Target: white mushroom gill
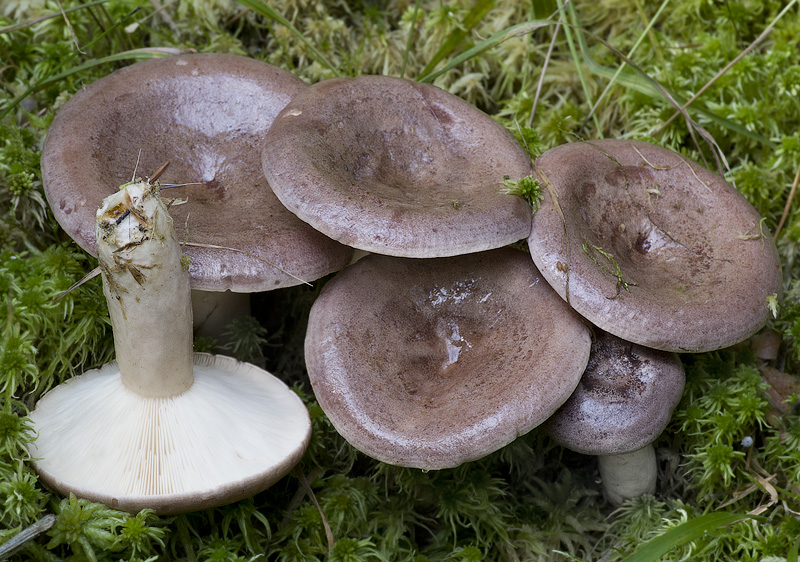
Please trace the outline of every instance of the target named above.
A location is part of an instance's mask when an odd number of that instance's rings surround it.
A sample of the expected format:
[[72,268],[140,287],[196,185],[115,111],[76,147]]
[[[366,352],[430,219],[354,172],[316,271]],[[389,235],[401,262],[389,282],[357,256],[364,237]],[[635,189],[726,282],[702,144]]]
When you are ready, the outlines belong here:
[[[198,354],[194,385],[188,391],[176,397],[143,398],[123,386],[117,365],[112,363],[83,375],[49,393],[37,404],[35,422],[40,432],[33,455],[47,453],[37,464],[65,483],[73,484],[76,490],[115,497],[186,494],[191,493],[212,497],[220,483],[245,480],[290,457],[307,433],[307,428],[295,421],[298,404],[286,401],[285,385],[262,371],[231,359]],[[73,443],[86,443],[76,449]]]

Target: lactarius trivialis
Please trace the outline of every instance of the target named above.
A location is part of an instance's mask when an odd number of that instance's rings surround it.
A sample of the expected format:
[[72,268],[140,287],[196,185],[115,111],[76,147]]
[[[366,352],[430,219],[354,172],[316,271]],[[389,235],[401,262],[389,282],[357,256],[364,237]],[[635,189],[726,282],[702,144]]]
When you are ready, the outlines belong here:
[[675,152],[643,142],[624,140],[604,140],[568,144],[548,150],[535,161],[535,170],[544,187],[541,205],[534,217],[528,244],[534,261],[544,277],[573,308],[593,324],[625,340],[656,349],[679,352],[698,352],[724,348],[752,336],[768,319],[767,298],[781,290],[781,274],[777,251],[756,210],[725,180]]
[[516,180],[531,173],[531,159],[512,136],[494,120],[457,97],[431,85],[382,75],[325,80],[303,90],[279,113],[265,138],[262,157],[264,172],[276,195],[290,211],[329,237],[363,251],[396,256],[421,258],[451,256],[501,247],[529,236],[531,209],[521,198],[502,192],[502,181],[509,178]]
[[[49,204],[60,225],[84,249],[95,256],[94,215],[102,200],[118,186],[129,180],[138,160],[138,170],[155,171],[166,159],[171,163],[160,179],[162,184],[192,184],[164,191],[164,196],[176,200],[170,209],[180,238],[186,242],[184,252],[192,258],[189,268],[192,289],[206,292],[197,302],[214,300],[208,307],[217,313],[228,304],[220,304],[216,298],[224,291],[242,294],[286,287],[313,280],[340,269],[350,261],[352,250],[327,238],[287,211],[274,195],[261,169],[261,144],[277,113],[307,85],[291,73],[247,57],[223,54],[189,54],[139,62],[123,68],[82,88],[58,112],[48,132],[41,158],[43,183]],[[200,329],[205,318],[198,308],[194,319]]]
[[582,454],[597,455],[604,492],[612,504],[619,505],[625,500],[655,491],[657,476],[656,455],[652,443],[666,427],[683,391],[685,379],[682,363],[675,353],[654,350],[625,341],[606,333],[598,332],[593,343],[588,365],[574,393],[566,402],[547,422],[548,433],[560,444]]
[[97,249],[115,340],[116,362],[79,376],[53,389],[40,400],[30,417],[38,437],[29,449],[36,469],[47,484],[64,494],[70,493],[131,512],[150,507],[160,513],[184,512],[229,503],[259,492],[278,480],[301,458],[310,437],[310,420],[303,402],[284,383],[260,368],[228,358],[192,353],[192,327],[189,276],[168,210],[159,198],[157,185],[139,181],[124,185],[121,190],[105,199],[97,214]]
[[447,258],[416,259],[371,255],[350,266],[326,284],[310,312],[305,347],[307,369],[317,399],[339,433],[362,452],[390,464],[427,469],[448,468],[486,456],[545,421],[571,395],[589,359],[590,333],[582,321],[540,277],[527,254],[507,248]]

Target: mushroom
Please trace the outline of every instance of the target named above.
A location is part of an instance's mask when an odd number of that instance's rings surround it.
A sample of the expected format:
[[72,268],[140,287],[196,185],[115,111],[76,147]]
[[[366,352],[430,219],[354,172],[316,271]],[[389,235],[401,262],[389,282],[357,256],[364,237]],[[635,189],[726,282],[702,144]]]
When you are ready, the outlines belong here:
[[404,79],[381,76],[364,76],[320,81],[301,92],[277,115],[264,142],[262,158],[265,174],[276,195],[290,211],[331,238],[363,251],[405,257],[442,257],[497,248],[524,238],[530,233],[530,206],[521,198],[502,192],[501,181],[531,175],[530,157],[501,125],[459,98],[433,86]]
[[[43,148],[41,163],[44,189],[55,217],[67,233],[85,250],[95,256],[94,213],[111,188],[129,181],[134,170],[155,170],[167,160],[171,163],[161,177],[162,184],[193,184],[169,189],[167,196],[175,201],[170,210],[190,261],[191,288],[223,296],[221,292],[246,293],[296,285],[337,271],[348,264],[353,250],[325,237],[289,213],[273,194],[261,171],[261,144],[277,113],[307,85],[290,73],[247,57],[223,54],[189,54],[145,61],[125,67],[83,88],[65,104],[52,123]],[[215,301],[206,308],[224,310],[231,305]],[[210,313],[197,309],[196,320],[204,319]]]
[[678,352],[699,352],[722,348],[742,341],[757,332],[768,319],[767,298],[781,290],[781,274],[777,252],[771,237],[764,231],[762,219],[743,196],[721,178],[675,152],[643,142],[624,140],[604,140],[569,144],[548,150],[535,161],[536,173],[546,188],[541,205],[534,217],[528,244],[534,261],[544,277],[573,308],[593,324],[621,338],[647,347]]
[[299,461],[310,439],[310,418],[302,401],[280,380],[257,367],[224,357],[192,353],[192,328],[189,279],[171,217],[159,197],[157,185],[138,180],[123,186],[120,191],[107,197],[97,213],[97,244],[104,289],[114,333],[116,362],[80,375],[49,391],[29,415],[38,438],[29,446],[33,464],[45,483],[64,494],[71,493],[133,513],[146,507],[167,514],[221,505],[247,497],[270,486]]
[[588,329],[542,279],[525,253],[506,248],[461,256],[422,260],[370,254],[344,270],[325,285],[310,312],[305,345],[305,357],[311,384],[321,406],[340,434],[361,452],[386,463],[424,469],[448,468],[485,456],[545,421],[572,393],[589,357],[590,338]]
[[682,395],[685,379],[682,363],[676,354],[647,348],[625,341],[610,334],[598,332],[592,346],[588,364],[575,391],[562,407],[548,420],[546,427],[551,437],[561,445],[579,453],[598,456],[598,463],[605,496],[615,506],[621,505],[624,500],[655,492],[657,477],[656,455],[652,443],[665,428]]

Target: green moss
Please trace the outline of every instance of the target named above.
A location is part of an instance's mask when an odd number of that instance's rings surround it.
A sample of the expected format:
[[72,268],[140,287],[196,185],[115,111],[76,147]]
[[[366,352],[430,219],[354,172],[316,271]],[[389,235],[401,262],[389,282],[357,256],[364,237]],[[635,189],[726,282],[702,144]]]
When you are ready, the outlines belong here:
[[543,195],[541,189],[540,181],[532,176],[527,176],[516,180],[512,180],[508,179],[503,181],[502,184],[505,189],[504,192],[521,197],[531,206],[532,214],[536,213],[538,209]]
[[[59,513],[56,527],[15,556],[18,560],[115,559],[251,560],[343,560],[619,560],[647,540],[727,502],[742,514],[759,508],[765,520],[726,527],[670,553],[664,560],[755,560],[786,556],[800,532],[800,423],[796,411],[775,412],[755,358],[743,349],[685,357],[688,389],[669,428],[657,443],[663,471],[658,496],[630,501],[613,515],[598,493],[593,460],[560,450],[535,431],[488,458],[451,470],[427,473],[380,464],[359,454],[340,437],[311,396],[301,354],[305,319],[320,286],[279,291],[271,297],[254,297],[257,324],[235,325],[232,352],[258,360],[293,383],[309,405],[315,432],[299,473],[285,478],[268,491],[234,506],[170,518],[122,514],[78,499],[49,496],[27,463],[27,408],[49,387],[111,358],[111,339],[99,279],[91,280],[55,303],[54,298],[94,267],[93,259],[64,239],[44,200],[38,159],[46,129],[65,99],[82,86],[129,62],[125,59],[94,66],[95,58],[153,46],[246,54],[292,71],[310,83],[333,76],[287,28],[229,1],[145,4],[130,22],[86,46],[142,3],[126,0],[85,7],[64,1],[81,55],[55,3],[12,2],[0,18],[0,44],[0,112],[29,87],[39,84],[0,124],[0,296],[4,302],[0,350],[0,515],[2,539],[51,510]],[[499,119],[536,158],[540,149],[582,138],[614,137],[645,138],[714,165],[707,149],[694,143],[682,118],[659,130],[675,108],[629,69],[623,70],[586,124],[590,109],[616,71],[618,57],[587,36],[585,50],[570,51],[562,30],[556,39],[534,117],[530,113],[554,26],[548,25],[530,35],[515,37],[443,74],[434,82]],[[731,166],[731,179],[766,219],[765,227],[776,229],[800,160],[800,23],[794,7],[765,41],[711,86],[687,111],[714,136]],[[270,3],[344,75],[387,74],[417,76],[453,33],[457,33],[476,3],[423,1],[415,20],[413,2],[327,2],[282,0]],[[777,0],[731,2],[687,1],[671,3],[633,56],[637,65],[683,101],[691,97],[765,29],[787,3]],[[800,358],[800,215],[793,204],[777,241],[786,280],[772,325],[786,340],[775,366],[797,377]],[[661,3],[621,0],[579,1],[565,9],[576,23],[627,54]],[[550,15],[557,2],[498,0],[449,55],[450,59],[507,26]],[[624,289],[626,281],[610,257],[586,247]],[[536,182],[519,180],[532,204],[537,198]],[[46,13],[57,15],[39,23],[23,23]],[[576,78],[576,65],[586,74],[586,88]],[[333,532],[331,549],[324,522]]]

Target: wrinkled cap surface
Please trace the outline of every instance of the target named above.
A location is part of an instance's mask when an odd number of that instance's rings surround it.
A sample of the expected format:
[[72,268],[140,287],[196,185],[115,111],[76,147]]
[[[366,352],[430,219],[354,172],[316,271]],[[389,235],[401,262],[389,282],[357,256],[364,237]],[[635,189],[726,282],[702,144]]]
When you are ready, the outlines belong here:
[[352,251],[320,234],[288,212],[277,200],[263,176],[259,154],[264,137],[275,116],[306,84],[286,71],[245,57],[219,54],[194,54],[147,60],[121,69],[83,88],[59,111],[48,133],[42,155],[43,181],[47,198],[60,225],[86,250],[95,256],[94,215],[102,199],[133,177],[151,175],[167,161],[171,163],[159,180],[163,184],[199,183],[163,191],[163,197],[177,200],[170,209],[180,238],[188,241],[184,251],[192,258],[190,269],[192,288],[205,290],[247,292],[273,289],[311,280],[345,267]]
[[576,452],[592,455],[607,455],[633,452],[653,442],[665,428],[682,395],[685,379],[682,363],[676,354],[647,348],[620,339],[609,334],[600,332],[593,343],[588,364],[574,393],[547,423],[547,431],[556,442]]
[[282,478],[301,458],[310,440],[311,422],[304,404],[283,382],[260,368],[230,358],[195,353],[194,383],[188,391],[170,398],[146,398],[125,388],[115,362],[74,378],[46,393],[29,416],[39,437],[29,446],[33,464],[43,481],[66,496],[70,493],[132,513],[147,508],[162,514],[182,513],[227,504],[256,494]]
[[492,249],[523,239],[530,233],[530,207],[521,198],[501,192],[504,176],[514,180],[531,174],[530,158],[508,132],[486,115],[455,96],[433,86],[403,79],[377,76],[325,80],[307,88],[290,102],[273,123],[263,148],[264,172],[278,197],[296,215],[330,237],[355,248],[376,253],[408,257],[440,257]]
[[680,352],[699,352],[722,348],[744,340],[760,329],[768,319],[767,297],[780,291],[781,275],[777,251],[770,235],[764,231],[760,216],[744,197],[723,179],[673,151],[639,141],[605,140],[563,145],[547,151],[534,163],[539,177],[550,185],[559,203],[546,188],[528,240],[531,256],[544,277],[570,305],[593,324],[626,340],[657,349]]
[[316,398],[338,431],[360,451],[390,464],[428,469],[453,467],[495,451],[546,420],[572,393],[588,360],[591,336],[580,318],[544,282],[526,254],[509,248],[455,257],[424,260],[372,255],[361,259],[327,283],[311,310],[305,345],[306,363]]

